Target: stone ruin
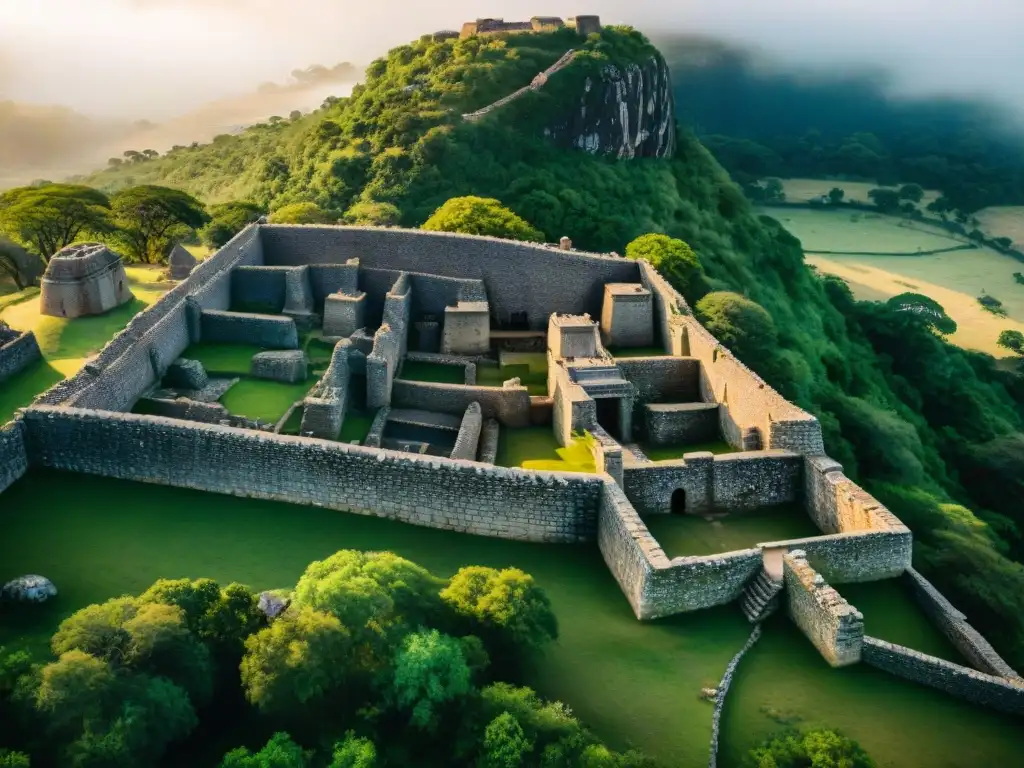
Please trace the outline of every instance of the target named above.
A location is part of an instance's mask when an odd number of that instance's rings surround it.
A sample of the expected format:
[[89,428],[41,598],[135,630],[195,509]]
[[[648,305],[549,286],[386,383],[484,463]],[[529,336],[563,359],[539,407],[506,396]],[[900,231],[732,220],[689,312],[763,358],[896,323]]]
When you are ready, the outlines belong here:
[[169,274],[170,278],[174,280],[182,280],[186,279],[198,263],[197,259],[185,248],[179,243],[174,246],[168,258]]
[[121,257],[102,244],[96,242],[67,246],[52,256],[41,280],[40,308],[41,314],[71,319],[82,316],[102,314],[134,299],[129,286]]
[[[600,32],[602,28],[599,16],[593,15],[569,17],[566,23],[561,17],[545,16],[534,16],[528,21],[515,21],[507,22],[500,18],[481,18],[463,24],[459,37],[463,39],[475,36],[490,36],[504,34],[512,34],[546,32],[556,31],[567,27],[573,28],[584,37]],[[446,32],[439,32],[440,39],[447,39],[450,35]]]

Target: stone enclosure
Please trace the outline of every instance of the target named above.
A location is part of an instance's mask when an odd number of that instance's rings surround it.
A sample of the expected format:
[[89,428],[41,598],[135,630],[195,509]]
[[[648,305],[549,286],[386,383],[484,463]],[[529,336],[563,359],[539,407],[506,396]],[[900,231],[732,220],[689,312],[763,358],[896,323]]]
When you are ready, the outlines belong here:
[[[0,491],[34,466],[320,506],[476,534],[545,542],[595,542],[638,619],[645,620],[737,602],[755,625],[780,604],[831,665],[864,663],[1005,711],[1024,712],[1022,681],[949,603],[911,568],[911,531],[845,474],[825,453],[818,421],[778,395],[699,325],[681,296],[646,262],[482,237],[392,229],[258,225],[246,229],[132,322],[77,374],[51,389],[0,430]],[[952,664],[865,636],[862,616],[842,598],[842,583],[909,578],[921,605],[974,668]],[[651,519],[726,520],[745,514],[767,520],[795,509],[818,534],[774,541],[753,541],[734,551],[670,557],[646,525]],[[230,385],[187,357],[189,348],[205,342],[257,346],[249,376],[305,391],[275,425],[246,420],[215,402]],[[544,428],[560,446],[586,446],[596,472],[542,471],[494,465],[502,443],[529,427]],[[642,448],[680,447],[676,457],[652,462]],[[731,452],[717,454],[685,447],[717,440]],[[331,350],[317,364],[306,354],[312,341]],[[345,428],[362,418],[369,424],[355,439]],[[642,357],[622,357],[608,349],[642,348]]]

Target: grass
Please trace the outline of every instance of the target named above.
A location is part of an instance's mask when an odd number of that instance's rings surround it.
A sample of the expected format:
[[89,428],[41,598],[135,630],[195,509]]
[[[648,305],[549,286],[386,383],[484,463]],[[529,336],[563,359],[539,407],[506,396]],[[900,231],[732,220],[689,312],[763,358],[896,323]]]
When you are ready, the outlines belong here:
[[501,387],[505,381],[518,377],[531,396],[547,396],[547,372],[545,363],[544,370],[537,370],[528,363],[519,363],[507,364],[500,366],[484,364],[477,364],[477,386]]
[[19,291],[14,289],[13,283],[6,283],[3,288],[11,288],[9,292],[0,291],[0,314],[6,308],[28,300],[38,295],[40,289],[36,287],[29,287]]
[[679,460],[687,453],[707,451],[717,455],[731,453],[737,450],[723,440],[710,441],[712,442],[665,446],[649,446],[641,443],[641,448],[645,455],[653,461]]
[[910,586],[901,579],[890,579],[876,582],[844,584],[836,587],[841,595],[864,615],[865,634],[953,662],[970,666],[945,636],[933,626],[913,595]]
[[0,384],[0,426],[12,418],[17,409],[28,406],[38,395],[64,379],[64,375],[49,362],[42,360],[36,362],[20,373]]
[[1024,247],[1024,206],[998,206],[985,209],[975,214],[980,223],[980,228],[988,237],[1010,237],[1018,251]]
[[944,230],[917,222],[912,223],[900,218],[864,212],[772,208],[762,211],[778,220],[793,234],[800,239],[806,252],[830,251],[861,254],[882,253],[903,253],[914,256],[917,252],[957,247],[964,244],[964,240],[953,236]]
[[252,378],[242,378],[221,397],[220,401],[232,414],[273,424],[281,419],[293,403],[304,398],[312,385],[313,381],[301,382],[293,384]]
[[[0,643],[48,654],[47,640],[62,619],[83,606],[123,594],[139,593],[158,578],[211,577],[225,583],[238,580],[258,590],[293,586],[307,564],[343,548],[393,551],[445,576],[468,564],[520,568],[532,574],[547,592],[559,622],[560,636],[524,680],[546,696],[560,699],[615,748],[637,746],[670,767],[706,765],[712,707],[700,698],[700,688],[717,685],[729,659],[746,639],[750,629],[735,605],[651,622],[637,621],[595,546],[530,544],[414,527],[382,518],[79,475],[34,471],[3,494],[4,535],[0,539],[0,582],[24,573],[40,573],[54,580],[61,594],[51,603],[5,614],[0,621]],[[721,766],[735,768],[746,751],[779,726],[779,714],[800,723],[832,726],[863,743],[881,767],[1015,765],[1019,757],[1019,722],[860,665],[833,671],[781,612],[769,622],[767,634],[741,662],[724,713]]]
[[643,519],[650,533],[656,538],[668,557],[711,555],[751,548],[759,543],[817,536],[822,534],[803,509],[796,505],[784,505],[708,517],[688,514],[651,515]]
[[251,370],[252,357],[256,354],[265,350],[258,346],[237,344],[200,342],[192,345],[182,353],[182,357],[197,360],[202,363],[205,369],[211,373],[235,375],[248,375]]
[[465,384],[465,367],[456,365],[406,360],[402,366],[400,378],[411,381],[454,384],[461,385]]
[[362,444],[364,443],[373,421],[375,414],[365,414],[349,410],[346,414],[338,440],[339,442],[348,443],[357,440]]
[[524,428],[501,428],[495,465],[549,471],[563,471],[592,473],[597,471],[593,457],[583,440],[576,440],[570,446],[563,448],[556,441],[550,425]]
[[[877,183],[846,181],[834,181],[815,179],[799,178],[782,180],[787,202],[805,202],[828,194],[830,190],[837,187],[844,190],[845,194],[844,201],[850,201],[868,204],[874,203],[868,196],[868,191],[880,187]],[[939,198],[940,192],[936,190],[925,190],[924,198],[917,206],[923,210],[931,202]]]
[[653,346],[649,347],[621,348],[612,347],[607,350],[615,357],[620,358],[652,357],[661,356],[667,355],[663,347],[658,347]]

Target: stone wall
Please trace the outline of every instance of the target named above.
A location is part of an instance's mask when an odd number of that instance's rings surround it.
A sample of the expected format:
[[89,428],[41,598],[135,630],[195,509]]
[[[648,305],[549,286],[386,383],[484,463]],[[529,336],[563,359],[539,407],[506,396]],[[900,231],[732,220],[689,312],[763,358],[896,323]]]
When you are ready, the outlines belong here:
[[466,409],[451,455],[451,459],[460,459],[472,461],[476,461],[479,442],[483,425],[483,418],[479,403],[473,401]]
[[765,548],[785,548],[789,550],[804,550],[813,567],[818,571],[832,584],[874,581],[898,577],[910,566],[912,551],[912,537],[908,529],[903,531],[876,531],[847,534],[839,534],[772,542],[761,542]]
[[802,457],[783,451],[767,451],[727,454],[715,456],[707,452],[688,453],[679,461],[627,467],[624,471],[624,490],[631,501],[642,514],[660,514],[672,512],[672,494],[681,488],[686,494],[686,509],[689,513],[713,509],[736,510],[798,502],[802,496]]
[[738,598],[749,580],[754,577],[762,566],[762,556],[759,548],[703,557],[682,557],[669,560],[654,537],[650,533],[622,490],[613,482],[606,482],[598,522],[598,542],[603,558],[622,589],[638,619],[652,619],[729,603]]
[[542,542],[576,542],[593,540],[603,484],[599,477],[570,473],[534,472],[496,467],[435,457],[422,457],[314,439],[248,431],[131,414],[111,414],[75,409],[39,407],[25,413],[29,455],[34,466],[350,511],[460,532]]
[[599,425],[595,425],[590,434],[588,446],[594,459],[597,472],[608,474],[620,487],[623,482],[623,450],[621,445],[616,441]]
[[718,440],[719,424],[718,405],[709,403],[648,403],[643,406],[643,429],[647,442],[654,446],[665,446],[704,443]]
[[640,358],[617,358],[616,363],[623,377],[635,386],[638,403],[665,402],[700,402],[700,361],[694,358],[678,357],[642,357]]
[[198,311],[212,309],[226,310],[230,303],[230,270],[232,266],[261,264],[262,248],[258,227],[250,227],[241,232],[219,251],[197,265],[189,277],[166,294],[162,299],[134,317],[78,374],[56,385],[41,396],[39,402],[46,405],[67,404],[114,411],[128,410],[145,390],[156,383],[163,372],[191,343],[199,340],[198,314],[192,329],[186,309],[189,296]]
[[864,637],[862,659],[867,664],[899,677],[938,689],[980,705],[1011,714],[1024,714],[1024,686],[1003,678],[993,676],[941,659],[871,637]]
[[322,310],[325,297],[336,292],[352,296],[359,292],[359,258],[351,258],[344,263],[328,264],[315,264],[309,267],[309,278],[315,307]]
[[484,417],[497,419],[504,427],[525,427],[530,425],[530,396],[527,388],[522,386],[509,388],[455,385],[451,384],[411,381],[399,378],[395,380],[392,393],[392,406],[399,408],[419,409],[457,415],[463,414],[471,402],[479,402]]
[[298,334],[294,319],[285,316],[211,310],[203,310],[201,318],[201,336],[204,341],[219,343],[250,344],[271,349],[296,349],[298,345]]
[[334,348],[328,368],[303,401],[303,413],[300,429],[302,435],[336,441],[342,428],[348,403],[348,395],[351,372],[350,360],[351,342],[343,339]]
[[966,616],[955,608],[935,587],[913,568],[907,568],[904,578],[909,584],[918,603],[933,623],[977,670],[999,677],[1014,679],[1024,685],[1024,680],[1005,662],[980,633],[967,622]]
[[626,259],[559,249],[547,246],[469,235],[411,230],[348,227],[268,225],[259,227],[267,265],[291,266],[340,262],[357,255],[363,268],[404,271],[481,281],[485,286],[492,317],[500,324],[510,323],[513,312],[525,312],[530,329],[546,330],[550,313],[555,308],[564,313],[600,316],[605,282],[638,282],[639,275],[637,263]]
[[835,667],[851,665],[860,661],[864,635],[863,615],[852,606],[811,567],[800,550],[794,550],[783,556],[783,576],[789,616],[814,645],[829,664]]
[[715,697],[714,709],[712,721],[712,734],[709,755],[709,768],[717,768],[721,719],[732,680],[739,663],[746,654],[756,643],[761,638],[762,628],[760,623],[754,626],[747,640],[730,661],[720,682]]
[[495,463],[499,445],[500,425],[496,419],[490,418],[484,421],[480,440],[479,461],[483,463],[491,464]]
[[260,266],[240,266],[231,271],[231,298],[230,309],[234,311],[274,314],[280,313],[285,305],[286,293],[286,278],[289,268]]
[[0,425],[0,494],[28,471],[28,460],[25,447],[23,421],[20,416],[4,425]]
[[391,405],[393,384],[407,348],[411,303],[411,287],[407,275],[402,274],[395,281],[391,290],[386,295],[382,319],[383,323],[375,334],[373,349],[366,361],[367,407],[376,408]]
[[41,353],[34,334],[30,331],[16,336],[5,343],[4,339],[0,338],[0,384],[22,371],[35,362],[41,359]]
[[841,464],[826,456],[813,456],[806,459],[805,474],[805,496],[808,512],[821,530],[827,533],[845,533],[867,531],[887,531],[902,532],[908,530],[887,508],[843,474]]

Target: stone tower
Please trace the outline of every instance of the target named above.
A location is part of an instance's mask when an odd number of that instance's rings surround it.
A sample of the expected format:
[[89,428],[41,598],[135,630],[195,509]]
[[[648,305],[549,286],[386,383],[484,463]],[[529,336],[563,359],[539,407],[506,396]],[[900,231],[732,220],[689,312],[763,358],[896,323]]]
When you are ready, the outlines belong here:
[[52,257],[41,280],[41,313],[55,317],[74,318],[85,315],[102,314],[135,298],[129,288],[121,257],[102,244],[95,243],[67,246]]
[[171,252],[168,261],[170,277],[175,280],[182,280],[186,279],[197,264],[196,258],[186,249],[179,243],[174,246]]

